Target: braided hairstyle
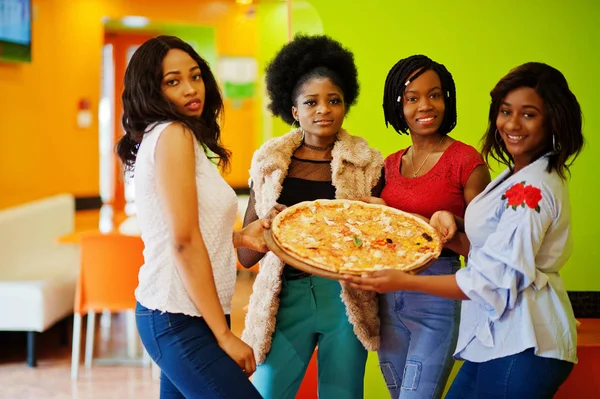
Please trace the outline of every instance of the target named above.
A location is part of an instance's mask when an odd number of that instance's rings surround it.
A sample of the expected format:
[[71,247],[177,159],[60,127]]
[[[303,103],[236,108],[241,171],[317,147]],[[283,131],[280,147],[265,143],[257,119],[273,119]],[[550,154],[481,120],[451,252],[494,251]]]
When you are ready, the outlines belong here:
[[445,135],[451,132],[456,125],[457,118],[456,105],[456,92],[454,80],[445,66],[434,61],[424,55],[414,55],[398,61],[388,73],[385,84],[383,102],[383,107],[386,127],[391,124],[397,133],[402,134],[408,134],[409,128],[404,116],[402,99],[404,91],[408,84],[416,79],[426,71],[431,70],[437,73],[440,79],[444,96],[445,111],[443,120],[438,131],[439,134]]
[[266,88],[271,101],[268,107],[272,114],[279,117],[288,124],[293,124],[292,106],[296,106],[296,99],[302,86],[312,78],[328,78],[343,91],[346,113],[355,102],[359,93],[358,75],[352,52],[344,48],[340,43],[325,35],[296,35],[292,41],[284,46],[266,68]]

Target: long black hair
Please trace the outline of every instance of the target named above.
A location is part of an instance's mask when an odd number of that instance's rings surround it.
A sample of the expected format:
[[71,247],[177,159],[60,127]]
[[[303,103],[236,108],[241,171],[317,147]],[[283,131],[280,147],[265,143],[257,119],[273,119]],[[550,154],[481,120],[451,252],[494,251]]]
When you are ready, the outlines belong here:
[[342,90],[347,113],[352,105],[356,102],[359,92],[358,73],[354,61],[353,53],[345,48],[337,41],[325,35],[306,35],[298,34],[290,43],[285,44],[266,68],[266,87],[271,101],[268,107],[274,116],[278,116],[288,124],[293,124],[292,106],[296,106],[296,98],[301,87],[312,78],[328,78]]
[[432,60],[428,57],[424,55],[413,55],[397,62],[388,73],[385,83],[383,102],[383,107],[386,127],[391,124],[397,133],[403,134],[408,134],[409,128],[404,116],[402,99],[406,87],[410,82],[415,80],[423,73],[428,70],[432,70],[438,74],[441,82],[445,109],[444,118],[437,133],[445,135],[451,132],[456,125],[457,121],[456,100],[456,90],[454,81],[450,73],[445,66]]
[[[214,159],[218,159],[218,165],[223,169],[229,165],[230,152],[222,146],[220,139],[220,130],[219,121],[223,108],[223,101],[216,81],[206,61],[199,56],[191,46],[175,36],[158,36],[147,41],[138,48],[133,55],[126,70],[124,81],[124,90],[122,95],[123,109],[122,125],[126,133],[119,141],[116,147],[117,153],[127,170],[133,171],[139,146],[145,133],[156,123],[171,121],[179,121],[192,131],[194,135],[205,151],[210,150],[214,155],[209,156]],[[185,116],[177,112],[175,105],[165,98],[161,89],[161,83],[163,78],[162,63],[164,58],[171,49],[178,49],[185,52],[198,63],[205,86],[205,98],[203,111],[200,117]]]
[[549,158],[548,173],[555,169],[561,178],[565,179],[570,167],[582,149],[584,144],[581,109],[576,96],[572,93],[564,76],[560,71],[546,64],[537,62],[529,62],[515,68],[499,81],[491,92],[491,103],[489,113],[488,128],[483,138],[482,154],[487,161],[490,157],[505,165],[510,166],[514,163],[512,157],[508,152],[502,140],[498,140],[496,122],[500,107],[504,99],[509,92],[522,87],[533,88],[544,102],[544,112],[545,128],[548,134],[545,150],[553,152]]

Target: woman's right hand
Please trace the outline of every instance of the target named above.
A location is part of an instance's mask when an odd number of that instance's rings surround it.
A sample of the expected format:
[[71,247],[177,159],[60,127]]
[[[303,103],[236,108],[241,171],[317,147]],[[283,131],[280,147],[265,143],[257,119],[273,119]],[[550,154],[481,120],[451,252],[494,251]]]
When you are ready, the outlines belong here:
[[454,216],[451,212],[442,210],[434,213],[429,221],[429,224],[438,231],[442,238],[442,242],[446,243],[453,238],[457,231],[457,226],[456,221]]
[[217,339],[218,344],[229,357],[233,359],[247,376],[250,377],[256,369],[256,364],[252,348],[235,335],[230,330],[222,337]]

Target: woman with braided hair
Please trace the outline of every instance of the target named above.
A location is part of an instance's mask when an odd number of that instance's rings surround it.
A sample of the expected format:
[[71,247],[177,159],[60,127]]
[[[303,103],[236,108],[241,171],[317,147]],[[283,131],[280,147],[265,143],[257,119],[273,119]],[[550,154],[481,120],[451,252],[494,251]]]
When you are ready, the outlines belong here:
[[[468,203],[486,187],[490,180],[489,172],[480,154],[474,148],[447,136],[456,125],[456,91],[452,76],[444,66],[423,55],[414,55],[397,62],[388,74],[385,85],[383,106],[386,126],[391,124],[397,133],[410,135],[412,145],[386,157],[384,185],[380,200],[370,199],[430,219],[438,210],[447,210],[462,219]],[[423,398],[440,398],[453,364],[452,353],[456,346],[461,302],[416,292],[398,291],[380,295],[381,345],[378,352],[381,371],[393,399]],[[460,266],[459,255],[467,256],[470,245],[462,232],[447,244],[439,259],[422,274],[445,275],[456,273]]]
[[[321,199],[357,199],[379,194],[378,184],[383,166],[383,156],[362,138],[350,135],[342,127],[344,117],[357,98],[359,87],[353,54],[328,36],[298,36],[280,50],[267,68],[266,85],[271,100],[270,111],[292,125],[291,132],[267,142],[255,153],[250,170],[252,189],[244,226],[268,214],[270,209],[279,205],[291,206],[302,201]],[[305,273],[285,264],[272,253],[263,254],[252,250],[238,250],[238,257],[242,265],[249,267],[261,261],[260,271],[254,285],[242,338],[253,348],[258,366],[252,382],[265,399],[291,399],[295,397],[314,351],[318,345],[318,391],[320,399],[362,399],[367,350],[376,350],[379,344],[378,298],[375,293],[353,289],[344,284]]]

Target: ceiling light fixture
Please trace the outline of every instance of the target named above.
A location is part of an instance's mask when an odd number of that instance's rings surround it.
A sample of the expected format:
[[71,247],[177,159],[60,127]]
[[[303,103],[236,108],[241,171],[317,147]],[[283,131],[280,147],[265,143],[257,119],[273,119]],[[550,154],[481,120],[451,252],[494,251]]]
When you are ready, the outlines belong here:
[[141,16],[126,16],[121,19],[121,22],[124,26],[132,28],[141,28],[146,27],[149,23],[150,22],[148,18]]

